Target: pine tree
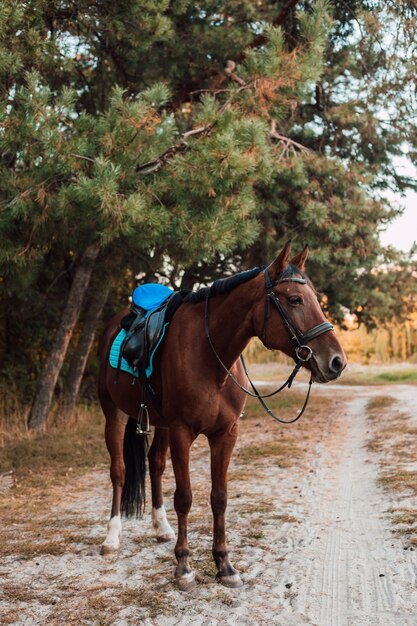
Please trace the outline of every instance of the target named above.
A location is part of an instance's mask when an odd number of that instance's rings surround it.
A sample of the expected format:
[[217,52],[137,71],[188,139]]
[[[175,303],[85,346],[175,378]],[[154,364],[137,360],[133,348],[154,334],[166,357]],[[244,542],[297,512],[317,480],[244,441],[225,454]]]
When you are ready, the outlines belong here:
[[[379,245],[378,228],[396,213],[377,197],[377,190],[389,185],[398,189],[409,183],[392,171],[392,156],[401,152],[405,136],[413,137],[411,121],[405,131],[401,121],[413,105],[406,90],[413,63],[402,54],[414,33],[415,12],[396,3],[342,2],[245,2],[215,0],[203,6],[184,0],[157,3],[150,0],[127,0],[122,3],[5,1],[0,8],[0,234],[3,244],[0,254],[2,302],[0,310],[6,366],[16,369],[15,351],[29,363],[31,385],[41,371],[50,371],[50,350],[54,331],[70,339],[72,330],[63,331],[56,320],[64,320],[81,258],[93,246],[100,258],[112,258],[111,275],[116,280],[116,265],[134,275],[161,277],[172,285],[200,283],[272,257],[280,240],[308,241],[314,250],[310,273],[324,291],[328,308],[337,319],[346,308],[361,314],[370,282],[377,281],[371,269],[385,260],[398,265]],[[377,29],[398,19],[401,26],[400,49],[391,59]],[[69,342],[64,341],[43,401],[42,418],[30,420],[43,425]],[[394,298],[375,299],[373,311],[362,318],[370,323],[393,310]],[[389,98],[388,86],[396,94],[389,121],[380,118],[382,94]],[[81,304],[71,321],[73,330],[81,313]],[[403,262],[402,273],[410,272],[410,263]]]

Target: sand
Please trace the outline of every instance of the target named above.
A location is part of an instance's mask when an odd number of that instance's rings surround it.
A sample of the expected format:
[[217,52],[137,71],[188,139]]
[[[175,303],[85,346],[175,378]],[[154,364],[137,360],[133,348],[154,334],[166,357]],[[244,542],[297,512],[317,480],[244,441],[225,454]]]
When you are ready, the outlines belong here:
[[[57,490],[54,504],[35,520],[27,520],[26,527],[16,526],[16,541],[57,541],[60,548],[50,554],[8,555],[0,560],[0,620],[2,624],[95,625],[198,626],[275,624],[281,626],[308,624],[322,626],[413,626],[417,624],[417,551],[405,550],[403,540],[393,535],[388,511],[399,496],[385,493],[378,484],[379,458],[367,448],[372,426],[366,416],[365,406],[369,398],[378,394],[394,396],[401,411],[414,412],[417,404],[417,388],[410,386],[376,388],[328,386],[314,389],[314,393],[339,395],[339,412],[329,416],[329,428],[323,431],[320,443],[306,446],[306,456],[300,464],[285,469],[274,465],[248,467],[244,479],[239,480],[239,466],[232,464],[235,479],[231,484],[228,512],[228,533],[233,561],[243,574],[244,586],[236,590],[227,589],[216,583],[210,555],[211,537],[210,510],[205,506],[208,499],[208,449],[199,439],[193,450],[192,475],[196,512],[190,515],[190,544],[198,577],[198,587],[185,595],[173,585],[173,543],[157,544],[153,538],[149,509],[142,520],[125,520],[120,554],[106,560],[99,555],[99,542],[104,539],[110,499],[109,480],[106,471],[97,470],[73,481],[69,475],[66,490]],[[167,488],[168,498],[166,504],[169,519],[175,529],[175,516],[170,499],[172,488]],[[263,437],[276,437],[274,426],[262,422]],[[170,469],[167,473],[167,483],[173,480]],[[5,477],[2,490],[9,488]],[[416,507],[408,498],[407,505]]]

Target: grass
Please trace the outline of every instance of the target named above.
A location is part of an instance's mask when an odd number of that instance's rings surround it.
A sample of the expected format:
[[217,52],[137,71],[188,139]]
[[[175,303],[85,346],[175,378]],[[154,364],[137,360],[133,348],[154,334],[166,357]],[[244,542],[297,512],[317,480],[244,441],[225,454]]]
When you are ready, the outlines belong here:
[[92,468],[109,462],[103,436],[104,420],[97,409],[92,409],[84,412],[77,423],[71,422],[60,425],[53,425],[45,432],[29,433],[25,432],[17,434],[13,440],[9,440],[1,449],[0,462],[0,473],[13,472],[16,483],[22,478],[33,485],[43,482],[45,477],[44,473],[47,469],[49,481],[67,476],[69,471],[79,475],[87,468]]
[[[416,366],[399,364],[395,363],[391,365],[378,365],[358,366],[354,364],[348,367],[336,382],[337,385],[351,385],[356,386],[371,385],[412,384],[417,384],[417,370]],[[257,380],[270,381],[271,385],[275,385],[275,381],[285,380],[289,373],[291,365],[283,365],[279,363],[251,363],[249,367],[252,379]],[[308,373],[302,370],[296,379],[308,382]]]
[[[232,470],[231,475],[232,480],[250,478],[252,465],[259,466],[265,464],[273,465],[283,468],[288,468],[299,462],[303,456],[308,445],[322,438],[331,421],[327,421],[334,411],[335,400],[323,396],[313,395],[304,416],[297,425],[282,425],[273,421],[256,399],[249,399],[247,406],[246,417],[244,426],[248,436],[239,442],[238,449],[234,456],[236,463],[236,468]],[[278,396],[268,399],[268,404],[273,412],[284,420],[291,420],[296,416],[304,401],[305,397],[303,393],[287,390]]]
[[413,547],[417,546],[417,510],[409,508],[399,508],[397,509],[391,509],[390,512],[393,517],[393,522],[396,526],[393,532],[395,535],[401,537],[407,541],[408,547]]
[[370,412],[383,410],[395,404],[395,399],[391,396],[385,396],[381,395],[370,399],[366,405],[366,409],[368,413]]
[[32,540],[23,540],[19,539],[15,542],[7,542],[2,547],[2,554],[5,556],[17,555],[22,559],[30,559],[36,556],[46,555],[59,556],[65,553],[68,544],[61,540],[43,542],[39,542]]
[[16,602],[21,602],[26,603],[32,601],[36,596],[30,587],[26,587],[19,584],[9,583],[4,583],[1,587],[0,594],[0,598],[11,601]]
[[342,375],[338,382],[340,385],[358,386],[369,385],[373,386],[377,385],[408,384],[417,384],[417,369],[413,368],[402,369],[382,372],[373,372],[371,368],[370,371],[352,372],[353,373],[348,372]]
[[289,514],[274,514],[276,515],[272,515],[272,519],[274,519],[284,523],[294,523],[299,524],[300,520],[294,516]]
[[274,507],[273,502],[260,501],[252,504],[246,504],[240,507],[239,510],[240,515],[244,516],[251,515],[256,514],[254,515],[265,514],[270,514]]
[[412,471],[397,470],[386,472],[380,479],[381,484],[392,490],[397,492],[402,491],[408,491],[412,493],[412,495],[417,495],[417,471]]
[[270,465],[271,461],[275,465],[282,468],[287,467],[291,467],[295,458],[300,458],[300,451],[298,445],[292,442],[281,441],[283,442],[271,442],[246,446],[240,449],[236,457],[237,463],[248,464],[257,463],[267,461]]
[[400,525],[405,525],[410,526],[417,525],[417,510],[409,508],[401,508],[399,509],[390,509],[389,513],[392,513],[395,524]]
[[146,587],[134,588],[136,589],[126,588],[118,593],[118,603],[122,605],[135,606],[143,610],[144,616],[151,618],[154,618],[160,615],[168,615],[171,610],[171,601],[168,595],[157,589],[150,589]]
[[409,369],[395,372],[385,372],[378,375],[378,378],[384,382],[393,383],[412,382],[417,383],[417,369]]
[[[293,419],[304,403],[306,391],[296,391],[292,389],[283,391],[279,394],[270,398],[266,399],[266,403],[274,413],[286,420]],[[262,417],[266,420],[265,425],[273,423],[273,422],[257,399],[251,398],[248,401],[244,416],[242,418],[243,421]],[[308,406],[305,413],[305,418],[318,413],[322,413],[330,407],[331,401],[325,397],[316,395],[312,392]],[[262,388],[262,393],[269,393],[273,388]]]

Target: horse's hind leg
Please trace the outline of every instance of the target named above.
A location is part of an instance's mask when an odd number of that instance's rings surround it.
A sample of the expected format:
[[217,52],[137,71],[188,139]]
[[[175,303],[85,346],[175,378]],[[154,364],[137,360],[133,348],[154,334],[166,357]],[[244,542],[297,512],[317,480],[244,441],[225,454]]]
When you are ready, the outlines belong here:
[[122,528],[120,511],[122,491],[125,479],[125,465],[123,455],[123,443],[125,430],[128,417],[123,412],[119,411],[107,394],[100,394],[100,402],[106,418],[105,433],[105,441],[111,458],[110,473],[113,489],[113,496],[110,520],[108,524],[108,531],[104,542],[101,547],[101,555],[109,555],[117,551],[120,545],[120,537]]
[[160,542],[170,541],[175,538],[175,534],[168,521],[163,503],[162,484],[162,476],[165,469],[166,459],[169,443],[169,433],[168,429],[164,429],[156,428],[152,444],[148,453],[149,467],[152,495],[152,522],[156,535],[156,539]]
[[217,579],[224,585],[230,587],[240,587],[242,582],[239,574],[230,562],[226,540],[225,521],[225,515],[227,504],[227,473],[230,460],[236,442],[238,431],[238,426],[236,422],[233,427],[226,432],[217,434],[213,437],[209,437],[209,441],[211,452],[211,476],[212,480],[211,503],[213,515],[213,555],[217,568]]

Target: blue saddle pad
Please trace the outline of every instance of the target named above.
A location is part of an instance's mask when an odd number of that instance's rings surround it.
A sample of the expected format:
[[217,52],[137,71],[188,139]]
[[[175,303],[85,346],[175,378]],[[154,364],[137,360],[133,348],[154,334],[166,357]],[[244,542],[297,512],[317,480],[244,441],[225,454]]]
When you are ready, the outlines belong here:
[[[117,369],[120,350],[124,339],[126,335],[126,332],[123,328],[117,335],[112,344],[110,351],[109,360],[111,367]],[[138,374],[128,362],[122,357],[121,362],[120,369],[134,376],[138,377]]]
[[133,291],[132,298],[134,304],[149,312],[154,310],[160,306],[169,296],[173,294],[173,290],[166,286],[153,283],[143,284],[139,286]]
[[[123,328],[118,334],[114,340],[110,350],[109,360],[111,367],[117,369],[120,350],[124,339],[126,335],[126,332]],[[159,340],[151,354],[149,360],[146,370],[146,376],[149,380],[153,372],[153,360],[156,352],[165,335],[169,322],[165,323]],[[120,369],[136,377],[140,376],[138,373],[122,356]]]

